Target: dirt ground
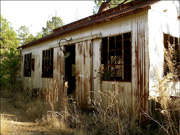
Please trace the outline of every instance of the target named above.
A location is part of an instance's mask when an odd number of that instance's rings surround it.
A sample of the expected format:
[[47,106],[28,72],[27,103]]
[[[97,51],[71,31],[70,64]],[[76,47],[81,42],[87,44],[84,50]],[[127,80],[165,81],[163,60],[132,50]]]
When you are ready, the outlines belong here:
[[22,111],[24,110],[13,107],[12,102],[10,99],[6,98],[1,98],[1,132],[2,135],[50,135],[50,134],[45,127],[41,126],[37,123],[32,122],[28,121],[25,121],[25,118],[23,118]]

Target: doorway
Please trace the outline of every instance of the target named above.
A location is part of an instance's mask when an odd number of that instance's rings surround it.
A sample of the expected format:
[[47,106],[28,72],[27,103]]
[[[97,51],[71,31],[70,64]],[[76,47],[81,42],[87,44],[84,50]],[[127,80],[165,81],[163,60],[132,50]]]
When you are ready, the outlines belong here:
[[75,93],[75,45],[69,45],[71,46],[66,46],[65,48],[67,56],[65,56],[65,73],[66,81],[68,81],[68,86],[69,86],[67,91],[67,95],[72,94],[74,91]]

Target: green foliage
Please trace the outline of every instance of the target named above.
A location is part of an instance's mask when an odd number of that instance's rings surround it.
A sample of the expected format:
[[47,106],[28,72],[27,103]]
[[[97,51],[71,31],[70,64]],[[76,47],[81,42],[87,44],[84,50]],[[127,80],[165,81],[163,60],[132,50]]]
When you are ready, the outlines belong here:
[[[95,4],[94,8],[93,9],[93,14],[96,14],[98,11],[102,3],[108,1],[106,0],[94,0]],[[112,8],[118,6],[118,4],[121,4],[119,3],[126,1],[124,0],[111,0],[110,3],[110,8]],[[134,0],[127,0],[125,3],[133,1]]]
[[39,40],[37,39],[44,37],[42,36],[46,36],[52,33],[53,31],[53,29],[57,28],[63,25],[64,24],[60,17],[52,17],[51,20],[50,20],[46,22],[46,27],[44,27],[46,28],[42,27],[42,31],[37,33],[36,36],[33,36],[32,33],[31,35],[29,31],[30,31],[28,27],[24,25],[19,28],[18,33],[19,38],[21,42],[21,45],[24,45],[29,43],[35,40]]
[[20,57],[19,53],[16,49],[12,48],[9,49],[9,50],[4,53],[4,58],[1,62],[1,67],[0,71],[1,75],[0,78],[1,86],[7,87],[6,88],[11,90],[12,93],[14,93],[17,81],[18,74],[20,67]]
[[1,19],[1,30],[0,28],[1,32],[0,30],[1,36],[0,44],[1,46],[1,56],[3,57],[4,52],[8,50],[10,48],[14,48],[16,50],[20,43],[20,42],[18,38],[16,33],[11,26],[10,22],[8,22],[5,18],[4,19],[2,15],[0,15]]
[[26,41],[27,37],[28,37],[30,32],[29,33],[29,28],[24,25],[20,27],[18,31],[18,35],[21,41],[22,44],[24,41]]
[[42,32],[38,32],[36,36],[35,35],[35,40],[36,40],[43,37]]
[[27,44],[27,43],[31,42],[36,39],[31,33],[30,35],[29,28],[26,26],[24,25],[20,27],[18,31],[18,35],[21,42],[21,45]]
[[59,17],[52,17],[52,19],[46,22],[46,28],[43,27],[42,30],[43,36],[45,36],[51,34],[53,31],[53,29],[57,28],[63,25],[64,25],[64,24],[61,18]]
[[18,45],[19,47],[20,42],[16,33],[13,29],[10,24],[6,19],[1,16],[1,38],[0,42],[1,46],[1,59],[0,76],[0,83],[2,87],[3,88],[10,89],[13,93],[15,89],[16,79],[17,81],[17,75],[19,68],[20,61],[19,57],[19,53],[17,50]]
[[27,43],[29,43],[35,40],[36,38],[31,34],[30,34],[27,39],[26,42]]

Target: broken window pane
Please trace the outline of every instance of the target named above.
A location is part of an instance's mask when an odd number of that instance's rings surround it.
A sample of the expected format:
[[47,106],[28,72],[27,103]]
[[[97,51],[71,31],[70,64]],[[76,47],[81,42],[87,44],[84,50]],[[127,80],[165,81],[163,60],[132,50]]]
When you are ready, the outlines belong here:
[[[113,81],[131,81],[131,33],[126,33],[117,36],[111,37],[107,37],[102,39],[102,44],[101,61],[101,65],[102,63],[104,67],[102,80]],[[128,69],[125,69],[126,68]]]

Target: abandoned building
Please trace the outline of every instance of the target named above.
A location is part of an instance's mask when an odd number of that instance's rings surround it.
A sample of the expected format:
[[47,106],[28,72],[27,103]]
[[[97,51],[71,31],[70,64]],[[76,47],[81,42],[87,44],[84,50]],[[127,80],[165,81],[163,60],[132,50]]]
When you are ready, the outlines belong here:
[[[149,96],[154,93],[152,91],[153,87],[157,82],[155,71],[157,68],[159,71],[160,77],[164,77],[165,73],[164,47],[167,47],[168,42],[175,45],[176,51],[180,53],[180,33],[179,29],[180,21],[180,14],[178,1],[165,1],[153,0],[149,1],[135,1],[124,4],[120,4],[116,7],[106,10],[80,20],[76,21],[53,30],[53,33],[37,40],[21,46],[22,60],[22,72],[21,72],[24,89],[42,89],[48,86],[50,82],[55,80],[61,90],[65,88],[65,82],[68,82],[68,86],[67,95],[75,91],[77,100],[81,106],[88,106],[88,99],[94,99],[98,98],[98,91],[109,91],[116,90],[120,92],[122,97],[127,100],[127,103],[133,106],[136,102],[146,112],[150,112],[151,106],[149,100]],[[180,80],[174,83],[175,92],[172,92],[172,95],[180,96]],[[178,55],[177,62],[180,62],[180,56]]]

